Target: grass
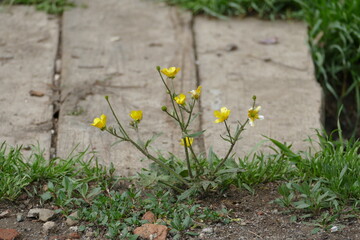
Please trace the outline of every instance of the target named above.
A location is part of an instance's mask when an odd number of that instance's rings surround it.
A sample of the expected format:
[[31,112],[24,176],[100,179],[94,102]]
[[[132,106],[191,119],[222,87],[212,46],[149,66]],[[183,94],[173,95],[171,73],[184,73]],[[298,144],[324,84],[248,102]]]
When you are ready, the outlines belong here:
[[[46,160],[36,147],[28,160],[22,156],[20,147],[14,148],[3,143],[0,148],[0,201],[16,201],[18,196],[25,193],[41,204],[49,203],[59,208],[58,212],[66,216],[77,209],[83,224],[79,229],[84,232],[89,227],[97,230],[97,234],[112,239],[119,238],[136,239],[132,232],[134,228],[145,223],[141,218],[146,211],[152,211],[159,220],[159,224],[169,226],[173,239],[180,239],[187,235],[197,235],[190,229],[202,222],[204,227],[208,223],[220,221],[226,223],[232,222],[228,209],[213,210],[197,204],[197,199],[204,196],[193,196],[182,199],[168,187],[155,179],[156,169],[149,171],[154,173],[151,184],[139,180],[150,180],[144,171],[127,183],[132,183],[130,187],[124,187],[118,182],[124,180],[114,176],[114,170],[105,168],[97,164],[95,159],[91,157],[91,162],[85,161],[86,151],[71,155],[66,159],[57,159]],[[290,147],[272,139],[275,147],[273,154],[264,154],[260,152],[236,161],[229,160],[225,169],[238,168],[238,171],[227,172],[213,187],[213,192],[219,195],[231,185],[254,193],[257,185],[268,182],[281,182],[279,189],[281,197],[273,201],[291,213],[293,221],[308,221],[315,225],[314,232],[320,229],[329,229],[337,220],[349,217],[359,217],[360,193],[360,141],[334,142],[331,138],[318,133],[318,141],[312,140],[312,144],[318,144],[317,151],[310,145],[308,151],[293,152]]]
[[345,132],[345,137],[360,137],[359,126],[360,122],[360,70],[359,66],[360,62],[360,18],[359,14],[360,10],[360,0],[348,1],[336,1],[316,0],[314,1],[301,1],[301,5],[304,12],[304,18],[309,26],[308,37],[309,35],[309,44],[315,66],[317,79],[321,84],[326,94],[326,102],[334,102],[334,105],[328,104],[326,107],[328,115],[332,115],[332,120],[329,124],[332,131],[336,127],[337,113],[343,107],[341,118],[340,116],[341,125]]
[[75,5],[74,1],[70,0],[4,0],[1,4],[12,5],[18,4],[23,5],[35,5],[38,10],[46,12],[50,14],[61,14],[66,10],[71,8],[75,6]]
[[283,196],[275,201],[282,206],[290,209],[294,212],[300,214],[301,219],[314,219],[317,223],[321,222],[321,228],[328,229],[335,220],[348,216],[354,217],[358,217],[360,200],[360,156],[359,154],[360,144],[359,140],[355,141],[333,141],[329,136],[323,136],[318,133],[318,142],[320,149],[314,153],[306,152],[295,153],[288,147],[274,140],[271,141],[281,150],[281,152],[293,165],[295,175],[279,187],[279,193]]
[[270,19],[281,18],[285,19],[292,18],[297,18],[301,16],[301,9],[300,5],[296,1],[290,0],[269,0],[265,1],[261,0],[161,0],[167,3],[173,5],[178,5],[186,9],[190,10],[196,14],[202,14],[204,13],[215,17],[222,18],[229,16],[235,16],[256,15],[262,18],[266,18]]

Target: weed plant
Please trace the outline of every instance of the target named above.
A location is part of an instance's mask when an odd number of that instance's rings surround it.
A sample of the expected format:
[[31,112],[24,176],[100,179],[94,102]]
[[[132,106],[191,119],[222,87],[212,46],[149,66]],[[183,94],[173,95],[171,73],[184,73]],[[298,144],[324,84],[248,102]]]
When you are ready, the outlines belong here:
[[0,200],[8,199],[9,200],[15,200],[17,196],[25,190],[32,196],[37,194],[39,189],[37,187],[50,181],[54,184],[63,184],[64,178],[73,179],[72,181],[77,181],[83,184],[88,184],[96,181],[100,182],[98,183],[103,189],[109,186],[113,180],[112,174],[114,171],[112,167],[108,170],[104,167],[99,165],[96,159],[92,158],[88,161],[84,160],[85,151],[77,154],[69,155],[67,159],[54,158],[50,160],[46,160],[39,148],[34,147],[32,153],[28,159],[25,159],[21,152],[22,147],[8,147],[4,141],[0,146]]
[[360,143],[358,140],[340,141],[333,141],[328,135],[323,135],[318,132],[318,141],[320,149],[314,153],[309,153],[311,151],[295,153],[287,146],[272,139],[270,140],[280,149],[282,154],[288,158],[293,164],[295,174],[290,181],[286,182],[279,187],[279,193],[283,196],[275,201],[285,207],[295,210],[303,214],[300,218],[314,218],[323,222],[322,227],[328,228],[332,222],[339,218],[346,216],[356,217],[359,211],[360,197],[360,154],[359,156]]
[[190,95],[190,99],[183,93],[178,93],[174,86],[176,76],[180,69],[176,67],[162,68],[159,65],[156,69],[164,86],[164,94],[168,95],[169,99],[171,103],[169,107],[163,105],[161,108],[165,115],[173,120],[181,131],[181,136],[179,136],[179,145],[183,146],[185,158],[180,160],[172,152],[169,157],[163,156],[158,151],[154,151],[149,147],[156,137],[156,135],[149,139],[145,140],[141,137],[140,127],[143,116],[142,110],[134,110],[129,113],[131,120],[130,125],[136,133],[137,137],[133,136],[120,119],[116,113],[107,95],[105,97],[116,123],[115,127],[107,125],[107,116],[103,114],[99,118],[95,118],[91,125],[119,139],[118,142],[129,142],[137,150],[142,153],[145,157],[153,162],[153,168],[157,168],[157,171],[150,170],[148,174],[144,173],[139,175],[144,181],[152,181],[156,184],[160,184],[172,189],[179,193],[179,200],[185,199],[192,195],[206,193],[216,190],[225,182],[227,178],[231,179],[239,174],[242,170],[236,162],[234,156],[233,150],[237,142],[241,139],[241,135],[247,125],[255,126],[255,121],[265,119],[259,114],[261,107],[256,105],[256,96],[253,96],[253,102],[252,107],[248,110],[247,117],[242,123],[238,120],[233,130],[227,121],[232,111],[226,107],[214,111],[215,120],[214,124],[223,124],[226,131],[226,136],[220,135],[220,138],[228,144],[228,149],[223,157],[219,157],[210,149],[207,156],[203,153],[196,153],[193,148],[193,142],[198,140],[205,130],[195,131],[191,128],[191,123],[200,115],[194,110],[200,99],[202,88],[200,85],[194,90],[189,91]]
[[204,13],[214,17],[223,18],[227,16],[235,16],[256,15],[262,18],[274,19],[279,18],[285,19],[292,18],[299,18],[302,14],[300,5],[296,1],[292,0],[269,0],[265,1],[261,0],[161,0],[173,5],[178,5],[186,9],[190,10],[196,14],[200,14]]
[[[332,117],[331,122],[327,123],[332,130],[336,128],[336,117],[343,104],[341,120],[341,124],[344,131],[345,137],[360,137],[359,126],[360,122],[360,70],[359,66],[360,62],[360,0],[348,1],[338,1],[316,0],[310,1],[300,0],[301,5],[304,12],[304,17],[308,24],[309,28],[308,34],[309,38],[309,43],[316,71],[316,77],[321,84],[326,94],[326,103],[331,103],[326,105],[327,115]],[[334,102],[337,104],[330,104]]]
[[16,4],[27,5],[35,5],[37,10],[40,10],[46,12],[50,14],[61,14],[66,10],[71,8],[75,6],[75,5],[74,1],[70,0],[5,0],[1,3],[3,4],[12,5]]

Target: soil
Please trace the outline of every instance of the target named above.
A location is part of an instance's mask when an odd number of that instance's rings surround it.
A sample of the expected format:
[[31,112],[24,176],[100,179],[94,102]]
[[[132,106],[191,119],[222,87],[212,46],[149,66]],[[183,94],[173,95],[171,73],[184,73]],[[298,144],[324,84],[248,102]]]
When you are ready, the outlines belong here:
[[[293,214],[275,204],[270,202],[279,197],[277,190],[278,184],[273,183],[258,186],[255,196],[246,191],[230,190],[220,198],[218,197],[209,197],[198,201],[203,205],[216,209],[220,209],[224,207],[231,211],[230,217],[238,220],[228,224],[218,223],[212,223],[206,227],[212,230],[206,233],[200,229],[191,230],[201,234],[195,237],[187,237],[185,236],[181,239],[200,239],[213,240],[230,239],[243,240],[254,239],[258,240],[262,239],[285,240],[360,240],[360,218],[347,219],[333,224],[339,227],[339,231],[335,232],[326,231],[322,230],[315,234],[311,233],[315,226],[305,222],[293,222],[289,220]],[[48,235],[44,234],[42,229],[43,223],[37,220],[27,218],[22,222],[17,222],[16,217],[17,213],[22,213],[25,217],[29,209],[36,207],[27,200],[21,200],[15,203],[5,202],[0,203],[0,213],[6,210],[10,211],[9,215],[0,219],[0,228],[11,228],[16,230],[21,233],[17,240],[24,240],[77,239],[75,238],[70,238],[71,231],[65,223],[65,218],[58,216],[55,220],[57,228]],[[85,236],[85,234],[79,233],[81,239],[94,239]],[[104,237],[96,238],[97,239],[107,239]]]

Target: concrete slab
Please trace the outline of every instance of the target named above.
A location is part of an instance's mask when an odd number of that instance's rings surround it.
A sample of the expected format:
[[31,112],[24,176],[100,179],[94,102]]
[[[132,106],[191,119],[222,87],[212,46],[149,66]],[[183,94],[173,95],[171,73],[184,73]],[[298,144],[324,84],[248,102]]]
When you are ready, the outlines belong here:
[[[56,18],[49,18],[47,14],[37,11],[32,7],[12,7],[0,12],[0,81],[1,85],[0,90],[0,142],[6,141],[11,145],[23,145],[27,146],[39,142],[41,148],[46,149],[46,155],[49,156],[51,140],[52,116],[52,91],[51,87],[54,68],[54,64],[58,43],[58,23]],[[38,91],[32,93],[29,91]]]
[[313,66],[306,42],[307,37],[305,24],[299,22],[283,21],[262,21],[254,18],[234,19],[223,21],[201,17],[196,17],[194,28],[198,59],[200,82],[203,87],[202,106],[203,113],[202,118],[203,128],[207,130],[205,136],[205,147],[213,146],[216,151],[222,155],[228,150],[229,144],[220,140],[219,135],[225,133],[224,124],[214,124],[213,111],[225,106],[232,111],[228,122],[235,128],[236,120],[245,121],[247,117],[247,111],[252,104],[252,96],[257,95],[257,103],[262,106],[261,114],[265,116],[265,120],[256,122],[256,127],[248,127],[243,135],[244,139],[238,143],[235,151],[241,155],[246,153],[260,141],[264,139],[263,135],[274,138],[282,142],[293,143],[295,149],[302,149],[309,146],[302,141],[315,132],[311,129],[321,129],[322,101],[321,89],[315,79]]
[[[158,140],[156,146],[165,151],[178,152],[179,148],[178,144],[180,136],[173,121],[166,116],[161,110],[161,106],[169,103],[163,87],[155,68],[158,64],[163,67],[176,66],[182,68],[180,75],[174,82],[179,92],[186,93],[196,87],[196,82],[193,43],[191,28],[191,15],[180,10],[150,1],[130,0],[110,0],[106,1],[90,0],[77,1],[78,5],[86,4],[88,8],[75,8],[66,12],[63,17],[62,60],[62,71],[61,90],[62,102],[59,121],[57,152],[59,156],[66,157],[75,146],[79,144],[78,150],[82,150],[87,147],[92,151],[96,151],[102,164],[108,165],[112,162],[121,174],[131,174],[147,165],[139,161],[142,156],[129,144],[123,143],[111,146],[116,139],[109,135],[91,126],[92,120],[104,113],[109,116],[108,125],[116,125],[103,96],[108,95],[120,119],[127,128],[130,121],[129,112],[133,110],[143,110],[144,116],[140,126],[141,136],[150,137],[152,133],[165,132]],[[136,139],[136,134],[130,129],[129,131]]]

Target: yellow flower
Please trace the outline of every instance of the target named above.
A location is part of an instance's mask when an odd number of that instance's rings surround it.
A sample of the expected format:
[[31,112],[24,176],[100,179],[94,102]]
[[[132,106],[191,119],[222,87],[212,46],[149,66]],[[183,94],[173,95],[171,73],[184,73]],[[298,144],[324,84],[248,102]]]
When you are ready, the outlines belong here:
[[251,126],[255,126],[254,122],[255,122],[256,118],[257,119],[261,120],[265,118],[263,117],[265,116],[259,115],[259,112],[261,108],[261,106],[259,106],[254,109],[255,108],[251,108],[248,110],[248,114],[249,122]]
[[187,140],[183,141],[185,140],[183,139],[181,139],[180,143],[183,147],[185,145],[184,141],[185,143],[186,141],[186,146],[189,147],[193,144],[194,139],[192,138],[186,137],[185,139]]
[[183,105],[185,104],[186,96],[187,95],[181,94],[177,95],[179,96],[174,97],[174,99],[179,105]]
[[218,123],[219,123],[224,121],[228,119],[229,116],[231,111],[225,107],[223,107],[219,110],[221,111],[215,110],[214,112],[214,116],[219,119],[217,119],[213,122]]
[[94,119],[92,124],[91,125],[101,129],[102,130],[104,130],[106,128],[106,124],[107,116],[103,114],[99,117],[101,118],[96,118]]
[[136,121],[140,122],[141,119],[142,121],[142,111],[140,110],[136,111],[131,111],[129,115],[134,121]]
[[176,74],[180,71],[180,68],[172,67],[168,68],[164,68],[160,71],[168,77],[171,78],[175,78]]
[[188,92],[192,94],[192,98],[197,99],[199,99],[201,92],[201,88],[203,87],[199,86],[198,87],[196,90],[189,91],[191,92]]

